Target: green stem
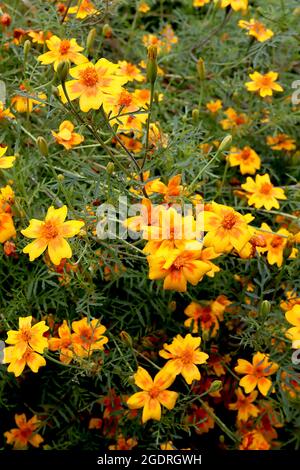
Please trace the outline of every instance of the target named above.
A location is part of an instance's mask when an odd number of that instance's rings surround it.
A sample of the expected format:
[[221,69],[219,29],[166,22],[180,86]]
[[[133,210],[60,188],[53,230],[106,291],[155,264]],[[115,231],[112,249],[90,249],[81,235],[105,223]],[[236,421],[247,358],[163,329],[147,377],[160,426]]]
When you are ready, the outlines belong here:
[[141,169],[143,170],[147,157],[149,144],[150,123],[151,121],[152,108],[154,96],[154,91],[155,83],[154,81],[151,85],[150,96],[149,111],[147,119],[146,127],[146,131],[145,150],[144,157],[142,162]]

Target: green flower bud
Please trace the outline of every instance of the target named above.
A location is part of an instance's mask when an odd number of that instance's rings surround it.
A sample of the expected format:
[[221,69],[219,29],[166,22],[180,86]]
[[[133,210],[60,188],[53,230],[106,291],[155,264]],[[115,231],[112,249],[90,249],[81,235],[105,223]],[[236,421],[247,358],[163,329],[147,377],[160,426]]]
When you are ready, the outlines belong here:
[[147,73],[147,79],[149,83],[154,84],[156,80],[157,76],[157,47],[153,45],[152,45],[148,47],[148,52]]
[[56,74],[57,72],[57,76],[61,82],[65,82],[69,72],[70,65],[69,61],[62,61],[58,64]]
[[113,162],[109,162],[106,167],[106,170],[109,175],[113,174],[115,167],[114,163]]
[[231,145],[232,141],[232,135],[228,134],[229,135],[225,136],[223,140],[222,140],[218,149],[219,152],[223,152],[224,151]]
[[223,384],[222,381],[218,380],[216,380],[212,382],[208,391],[208,393],[214,393],[219,391],[223,388]]
[[200,59],[197,62],[197,66],[196,64],[198,75],[201,81],[205,80],[206,76],[205,62],[204,61],[202,58],[198,58]]
[[45,139],[41,136],[39,136],[36,141],[39,151],[43,156],[47,157],[49,153],[48,150],[48,145]]

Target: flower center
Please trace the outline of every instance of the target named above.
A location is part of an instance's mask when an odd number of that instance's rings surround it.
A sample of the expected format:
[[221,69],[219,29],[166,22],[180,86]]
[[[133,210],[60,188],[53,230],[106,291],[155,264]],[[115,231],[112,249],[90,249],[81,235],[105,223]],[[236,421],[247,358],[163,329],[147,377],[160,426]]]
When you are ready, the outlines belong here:
[[185,263],[185,259],[181,256],[178,256],[174,262],[173,264],[174,268],[178,270],[182,268],[183,267]]
[[231,230],[233,228],[237,221],[237,218],[235,214],[233,213],[229,213],[225,215],[222,222],[222,227],[227,230]]
[[32,431],[33,431],[30,426],[25,426],[27,427],[24,427],[19,431],[20,435],[23,439],[27,441],[30,437],[32,435]]
[[87,87],[93,87],[98,83],[99,79],[98,74],[94,67],[88,67],[80,73],[80,78],[82,83]]
[[189,364],[193,362],[193,351],[192,349],[188,349],[184,351],[180,358],[184,364]]
[[157,398],[160,392],[160,391],[157,387],[153,387],[149,392],[150,397],[155,399],[156,398]]
[[272,241],[271,244],[271,245],[273,248],[277,248],[282,246],[284,242],[282,237],[278,236],[275,236]]
[[117,103],[121,106],[128,107],[132,102],[132,98],[130,94],[128,92],[124,91],[120,94],[119,102]]
[[27,329],[23,329],[21,333],[22,340],[28,342],[30,341],[32,336],[31,334],[31,330],[26,328]]
[[271,190],[273,189],[273,185],[270,183],[265,183],[261,186],[260,193],[267,195],[270,194]]
[[251,154],[249,149],[246,149],[242,151],[241,155],[241,159],[245,161],[249,159]]
[[264,87],[270,87],[270,86],[272,83],[273,82],[271,78],[267,76],[263,76],[261,79],[261,86]]
[[69,40],[62,40],[60,44],[59,51],[61,55],[63,55],[67,54],[70,48],[70,44]]
[[48,221],[44,223],[43,230],[43,235],[46,239],[50,240],[55,238],[58,236],[59,232],[56,225],[52,222],[50,221]]
[[211,308],[209,307],[204,307],[201,314],[201,322],[205,323],[210,322],[212,318],[211,315]]

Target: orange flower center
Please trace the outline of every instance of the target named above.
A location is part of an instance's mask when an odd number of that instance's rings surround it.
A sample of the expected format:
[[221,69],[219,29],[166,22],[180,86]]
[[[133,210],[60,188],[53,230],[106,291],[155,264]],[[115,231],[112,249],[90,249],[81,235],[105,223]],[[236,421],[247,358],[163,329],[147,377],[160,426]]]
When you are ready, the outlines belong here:
[[80,79],[83,84],[87,87],[93,87],[98,83],[99,79],[98,73],[97,72],[94,67],[88,66],[90,67],[88,67],[80,73]]
[[185,260],[182,256],[178,256],[174,262],[173,265],[174,268],[178,270],[182,268],[185,264]]
[[52,222],[51,221],[47,221],[46,223],[45,221],[42,231],[42,236],[48,240],[49,240],[53,239],[57,237],[59,233],[57,226]]
[[223,228],[227,230],[231,230],[233,228],[237,221],[237,218],[235,214],[233,213],[229,213],[225,215],[223,219],[222,224],[221,224]]
[[270,87],[272,85],[273,81],[269,76],[264,76],[260,78],[260,86],[263,87]]
[[245,161],[249,159],[251,155],[251,153],[249,149],[244,149],[241,153],[241,159]]
[[157,398],[160,392],[160,390],[156,387],[154,386],[149,392],[150,397],[155,399],[156,398]]
[[273,185],[270,183],[265,183],[261,186],[260,193],[267,195],[269,195],[273,188]]
[[189,364],[193,362],[193,359],[194,351],[190,348],[184,351],[180,358],[184,364]]
[[59,49],[60,54],[63,55],[67,54],[70,48],[70,44],[69,40],[65,40],[67,39],[63,40],[62,39]]
[[92,340],[92,336],[90,328],[82,328],[80,332],[80,337],[83,342],[91,342]]
[[25,425],[24,427],[20,429],[19,433],[21,438],[27,441],[28,441],[32,434],[33,430],[31,427],[32,426]]
[[209,306],[204,308],[203,309],[201,313],[201,322],[206,323],[211,321],[212,320],[211,309]]
[[23,341],[29,342],[30,341],[32,336],[31,331],[31,330],[27,328],[23,328],[25,329],[22,329],[21,333],[21,337]]
[[128,92],[124,91],[120,94],[120,97],[118,103],[121,106],[129,107],[132,102],[132,98],[130,94]]
[[274,248],[278,248],[282,246],[284,242],[283,238],[279,236],[274,236],[273,240],[272,238],[271,246]]

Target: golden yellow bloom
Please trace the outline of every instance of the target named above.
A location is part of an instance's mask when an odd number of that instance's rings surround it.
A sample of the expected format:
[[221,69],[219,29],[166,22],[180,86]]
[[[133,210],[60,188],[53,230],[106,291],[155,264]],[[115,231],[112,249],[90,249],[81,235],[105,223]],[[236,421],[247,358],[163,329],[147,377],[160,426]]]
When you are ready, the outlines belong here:
[[296,149],[295,140],[290,137],[286,134],[282,133],[280,133],[274,136],[268,136],[267,139],[267,144],[274,150],[279,150],[277,151],[284,150],[289,151],[294,150]]
[[150,11],[150,7],[147,3],[142,1],[142,2],[139,3],[138,7],[138,11],[141,13],[148,13],[146,12]]
[[74,128],[74,126],[71,122],[67,120],[62,122],[59,127],[59,132],[57,133],[53,131],[51,131],[51,132],[55,139],[57,143],[63,145],[66,149],[70,149],[84,141],[84,137],[81,135],[77,133],[73,132]]
[[141,73],[141,71],[138,67],[131,63],[124,60],[122,61],[118,61],[118,64],[120,68],[117,74],[118,75],[125,77],[128,81],[133,81],[135,80],[139,82],[143,82],[145,80],[145,76]]
[[7,119],[15,119],[15,116],[10,112],[10,108],[6,108],[6,110],[4,104],[0,99],[0,121]]
[[130,409],[136,409],[143,408],[142,421],[144,423],[150,419],[153,419],[159,421],[161,418],[161,405],[170,410],[174,408],[179,393],[167,390],[168,387],[173,383],[175,376],[167,372],[163,369],[157,373],[153,380],[147,371],[141,367],[138,367],[138,371],[134,375],[135,384],[143,391],[135,393],[127,400],[127,404]]
[[161,41],[156,35],[152,34],[145,34],[143,37],[143,42],[144,46],[148,48],[150,46],[156,46],[157,48],[157,50],[158,54],[161,50],[163,45],[162,39]]
[[259,413],[259,408],[252,403],[257,399],[258,391],[252,391],[248,396],[244,395],[241,388],[238,388],[236,391],[237,400],[235,403],[229,404],[229,409],[238,411],[237,417],[238,421],[242,421],[246,422],[251,417],[257,417]]
[[283,92],[283,88],[275,81],[278,79],[278,73],[271,71],[264,75],[260,73],[256,71],[248,76],[253,80],[245,84],[246,88],[250,91],[255,92],[259,92],[261,97],[272,96],[274,91]]
[[63,258],[70,258],[72,255],[72,251],[70,245],[65,239],[70,238],[79,233],[80,229],[84,226],[84,222],[80,221],[72,220],[65,222],[65,219],[67,215],[67,206],[64,206],[56,210],[52,205],[48,210],[44,222],[36,219],[31,219],[29,227],[20,232],[26,237],[36,239],[22,250],[24,253],[28,253],[31,261],[35,260],[38,257],[48,248],[48,253],[51,261],[57,266]]
[[270,445],[269,443],[264,436],[263,433],[256,430],[246,432],[243,436],[242,441],[239,447],[239,450],[258,450],[263,451],[268,450],[270,449]]
[[[117,75],[120,66],[111,62],[103,58],[96,62],[96,64],[89,62],[82,64],[70,69],[69,73],[74,79],[65,83],[66,89],[70,100],[72,101],[79,98],[79,106],[82,111],[87,112],[91,109],[98,110],[108,96],[106,95],[115,95],[120,92],[122,87],[127,81],[125,77]],[[61,85],[58,87],[63,103],[67,103],[67,98],[66,98]]]
[[9,363],[7,371],[14,373],[16,377],[20,376],[24,369],[26,365],[33,371],[31,372],[37,373],[40,367],[45,366],[46,362],[44,358],[39,354],[34,351],[28,346],[24,352],[20,355],[15,353],[15,346],[11,346],[4,349],[4,363]]
[[5,242],[11,238],[16,236],[16,231],[14,225],[13,219],[10,213],[0,212],[0,243],[4,243]]
[[222,110],[222,101],[218,99],[218,100],[208,102],[206,105],[206,108],[212,113],[217,113],[221,108]]
[[0,213],[3,212],[10,212],[6,209],[9,209],[10,205],[13,204],[15,196],[14,192],[11,186],[10,185],[6,185],[5,187],[0,188]]
[[178,43],[178,37],[176,36],[172,27],[170,24],[168,24],[164,26],[164,27],[161,31],[161,33],[163,44],[164,49],[169,53],[173,45]]
[[246,114],[243,113],[239,114],[232,108],[228,108],[224,113],[227,117],[227,118],[220,121],[220,123],[223,129],[226,130],[230,129],[234,129],[242,125],[246,124],[248,120]]
[[299,348],[300,342],[300,305],[296,303],[291,310],[287,311],[285,315],[286,319],[289,323],[293,325],[293,327],[288,329],[286,333],[287,338],[296,343],[296,344],[292,346],[297,349]]
[[35,448],[39,447],[44,440],[37,431],[41,423],[35,414],[28,422],[25,414],[15,415],[15,420],[17,427],[10,430],[4,433],[4,435],[7,441],[7,444],[11,444],[15,450],[22,450],[26,449],[28,444],[30,444]]
[[272,30],[266,28],[264,24],[252,18],[250,21],[240,20],[238,24],[240,28],[246,29],[248,32],[247,34],[256,38],[259,42],[263,42],[266,41],[271,38],[274,34]]
[[170,345],[166,344],[163,345],[163,350],[159,351],[159,355],[169,361],[165,364],[164,369],[174,375],[181,374],[189,385],[195,380],[200,380],[201,378],[200,372],[197,365],[205,363],[209,356],[205,353],[200,351],[201,337],[194,338],[191,334],[188,334],[183,338],[180,334],[175,337]]
[[193,0],[193,6],[197,8],[197,7],[201,7],[210,2],[210,0]]
[[38,57],[38,61],[45,65],[52,64],[53,62],[54,70],[56,71],[59,63],[63,61],[69,61],[78,65],[89,61],[83,54],[79,53],[85,49],[78,45],[75,38],[69,39],[61,39],[57,36],[53,34],[50,39],[46,40],[47,48],[48,46],[49,51],[43,54]]
[[[39,100],[43,100],[42,101],[47,99],[47,95],[43,93],[40,93],[36,96],[40,99],[38,100],[33,97],[31,98],[25,96],[19,95],[12,96],[11,103],[15,110],[20,113],[30,113],[33,111],[33,107],[36,103],[37,104],[42,107],[46,105],[40,101]],[[26,89],[26,88],[23,84],[19,87],[22,92],[27,93],[31,96],[32,96],[32,93]],[[36,108],[37,112],[38,108]]]
[[50,338],[48,341],[48,347],[50,351],[55,351],[60,350],[60,361],[64,363],[70,363],[73,357],[73,352],[72,348],[73,344],[71,331],[67,323],[65,319],[62,325],[58,328],[58,332],[59,338]]
[[48,31],[49,32],[45,32],[41,30],[39,31],[30,31],[28,34],[28,35],[32,40],[33,43],[35,43],[43,45],[46,41],[48,38],[49,40],[52,35],[52,33]]
[[[142,130],[142,125],[147,121],[147,113],[133,114],[141,108],[135,94],[131,93],[124,89],[120,89],[115,95],[109,94],[103,96],[103,108],[107,115],[110,115],[110,125],[118,125],[118,132],[133,132]],[[115,116],[119,116],[114,119],[111,119]]]
[[248,0],[221,0],[221,8],[226,8],[227,6],[231,6],[231,8],[235,11],[243,10],[247,10],[248,6]]
[[19,317],[19,330],[9,330],[7,334],[7,338],[6,343],[14,346],[14,352],[16,356],[21,355],[25,352],[28,346],[34,351],[39,353],[43,353],[44,349],[47,348],[48,343],[47,339],[43,336],[46,331],[50,328],[45,324],[45,321],[41,321],[32,326],[31,327],[32,319],[32,315],[27,317]]
[[244,216],[234,210],[233,208],[218,204],[213,202],[209,210],[204,210],[204,229],[207,233],[204,239],[204,245],[213,247],[217,253],[230,251],[234,247],[237,251],[241,250],[250,239],[252,235],[248,227],[248,223],[253,220],[252,216],[248,214]]
[[76,14],[76,18],[80,19],[84,19],[88,16],[97,14],[98,12],[93,3],[89,0],[78,0],[77,5],[74,6],[70,8],[69,7],[68,14]]
[[6,152],[8,147],[7,146],[5,147],[0,147],[0,169],[7,169],[13,167],[14,162],[16,158],[15,156],[4,156]]
[[74,332],[72,335],[72,339],[74,351],[78,356],[83,357],[87,357],[91,355],[95,350],[103,350],[105,345],[108,341],[107,337],[102,335],[106,330],[105,326],[102,325],[98,319],[94,319],[90,321],[86,318],[80,319],[82,320],[72,322],[72,328]]
[[268,355],[258,352],[253,356],[252,364],[246,360],[242,359],[238,359],[238,365],[234,369],[237,373],[242,374],[246,374],[239,382],[240,386],[244,388],[246,394],[251,393],[257,386],[259,391],[265,396],[266,396],[272,387],[272,381],[268,377],[276,372],[279,368],[278,364],[268,361]]
[[242,150],[235,147],[232,147],[227,157],[231,167],[239,166],[241,174],[255,174],[258,169],[259,171],[261,164],[261,160],[257,153],[253,149],[246,145]]
[[255,181],[252,177],[247,177],[246,183],[242,184],[241,187],[247,192],[246,196],[248,197],[248,206],[254,205],[258,209],[265,206],[265,209],[270,210],[273,208],[279,209],[279,205],[278,200],[285,200],[287,199],[282,188],[274,187],[270,180],[269,174],[262,175],[256,175]]
[[276,234],[272,233],[271,229],[266,223],[262,223],[260,232],[265,241],[265,247],[257,247],[257,251],[261,253],[267,252],[267,260],[270,265],[277,264],[278,267],[281,267],[283,262],[283,253],[285,248],[287,244],[288,238],[291,234],[284,228],[279,229]]

